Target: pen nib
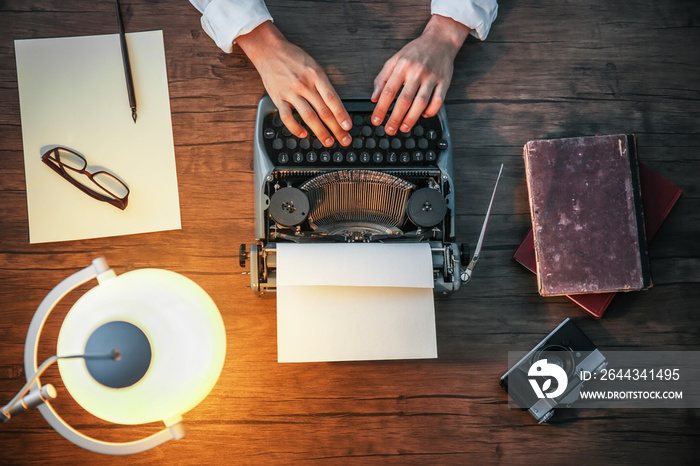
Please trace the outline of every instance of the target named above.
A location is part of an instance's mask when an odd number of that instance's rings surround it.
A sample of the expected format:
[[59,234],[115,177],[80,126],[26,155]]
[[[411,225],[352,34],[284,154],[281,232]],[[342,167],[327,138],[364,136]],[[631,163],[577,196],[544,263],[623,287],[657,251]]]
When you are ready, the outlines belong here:
[[136,123],[137,117],[137,112],[135,108],[133,109],[132,110],[132,116],[134,123]]

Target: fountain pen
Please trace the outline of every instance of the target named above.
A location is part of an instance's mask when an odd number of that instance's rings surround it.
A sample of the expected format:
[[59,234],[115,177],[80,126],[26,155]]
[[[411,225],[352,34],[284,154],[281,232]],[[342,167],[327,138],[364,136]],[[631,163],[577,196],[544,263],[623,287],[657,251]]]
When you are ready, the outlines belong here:
[[119,27],[119,32],[125,77],[129,103],[133,120],[136,124],[137,116],[136,101],[131,70],[123,23],[122,17],[120,9],[119,0],[116,0],[116,5]]

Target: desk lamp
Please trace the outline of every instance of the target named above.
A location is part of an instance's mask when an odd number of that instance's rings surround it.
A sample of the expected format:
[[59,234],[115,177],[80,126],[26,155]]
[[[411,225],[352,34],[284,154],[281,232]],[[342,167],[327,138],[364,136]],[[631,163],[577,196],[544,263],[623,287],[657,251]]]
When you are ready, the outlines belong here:
[[[215,304],[203,289],[182,275],[161,269],[143,269],[131,271],[118,276],[109,268],[104,258],[98,258],[88,267],[68,277],[52,290],[41,303],[31,322],[26,340],[24,361],[27,385],[10,403],[0,410],[0,418],[7,420],[14,414],[36,406],[51,426],[68,440],[83,448],[105,454],[123,455],[141,452],[185,435],[181,415],[198,405],[209,393],[217,381],[223,366],[226,349],[226,337],[222,318]],[[126,425],[163,421],[166,428],[149,437],[127,443],[114,443],[93,439],[72,428],[52,408],[50,400],[57,396],[53,385],[40,385],[39,376],[56,359],[66,389],[79,405],[92,414],[109,422]],[[66,294],[95,277],[99,284],[79,298],[65,317],[58,335],[57,354],[37,368],[38,343],[43,326],[54,307]]]

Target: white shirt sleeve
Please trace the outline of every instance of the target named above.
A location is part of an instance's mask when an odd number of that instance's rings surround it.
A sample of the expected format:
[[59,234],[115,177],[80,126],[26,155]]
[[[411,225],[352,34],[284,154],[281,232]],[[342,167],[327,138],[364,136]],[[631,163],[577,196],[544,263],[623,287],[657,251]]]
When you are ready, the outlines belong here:
[[201,23],[203,29],[225,53],[231,53],[235,39],[240,35],[247,34],[264,22],[272,19],[263,0],[189,0],[202,14]]
[[497,15],[498,6],[496,0],[431,0],[431,13],[451,18],[463,24],[471,29],[471,34],[483,41],[487,36],[491,26]]

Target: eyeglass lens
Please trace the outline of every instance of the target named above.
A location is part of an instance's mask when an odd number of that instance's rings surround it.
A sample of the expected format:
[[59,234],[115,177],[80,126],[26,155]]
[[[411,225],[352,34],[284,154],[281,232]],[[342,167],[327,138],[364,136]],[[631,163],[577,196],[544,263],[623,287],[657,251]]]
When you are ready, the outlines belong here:
[[93,174],[93,178],[94,184],[102,190],[105,195],[115,197],[118,199],[124,198],[128,193],[127,187],[118,179],[113,175],[107,172],[101,171]]
[[87,161],[80,155],[61,148],[57,148],[52,151],[53,159],[63,166],[67,175],[83,186],[94,191],[99,194],[116,199],[123,199],[128,193],[128,188],[118,179],[113,175],[104,171],[95,172],[91,177],[85,170],[87,166]]

